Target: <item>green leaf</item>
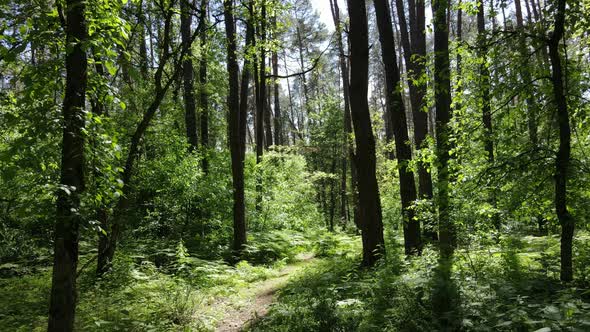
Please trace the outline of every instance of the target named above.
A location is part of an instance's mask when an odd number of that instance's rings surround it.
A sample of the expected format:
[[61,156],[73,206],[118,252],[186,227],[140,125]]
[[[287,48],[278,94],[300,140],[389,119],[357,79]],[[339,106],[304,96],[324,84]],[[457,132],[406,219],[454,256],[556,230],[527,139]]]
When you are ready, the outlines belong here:
[[117,69],[112,62],[108,61],[105,61],[104,64],[107,70],[111,76],[114,76],[116,73]]

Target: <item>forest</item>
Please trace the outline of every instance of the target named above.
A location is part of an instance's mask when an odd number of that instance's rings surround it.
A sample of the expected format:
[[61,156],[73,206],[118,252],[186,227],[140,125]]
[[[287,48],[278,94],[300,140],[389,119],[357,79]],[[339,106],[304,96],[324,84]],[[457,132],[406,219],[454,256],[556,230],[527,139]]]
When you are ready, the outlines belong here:
[[537,331],[590,331],[590,0],[4,0],[0,2],[0,331]]

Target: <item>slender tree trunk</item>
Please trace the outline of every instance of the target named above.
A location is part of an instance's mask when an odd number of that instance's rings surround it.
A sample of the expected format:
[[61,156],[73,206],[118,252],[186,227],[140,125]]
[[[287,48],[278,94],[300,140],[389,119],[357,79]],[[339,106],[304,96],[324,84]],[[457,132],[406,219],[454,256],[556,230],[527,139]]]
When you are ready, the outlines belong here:
[[145,42],[146,37],[145,28],[145,17],[143,9],[143,0],[139,1],[137,6],[138,14],[137,16],[139,33],[139,46],[140,68],[140,73],[143,80],[146,81],[149,79],[149,75],[148,62],[146,40]]
[[372,128],[367,98],[368,92],[368,75],[369,53],[367,18],[365,1],[347,0],[350,23],[349,36],[351,48],[350,60],[351,64],[350,97],[351,112],[355,135],[356,149],[360,220],[362,224],[363,266],[373,266],[379,258],[385,254],[381,208],[378,185],[376,178],[376,165],[375,140]]
[[449,184],[449,166],[448,168],[450,144],[449,142],[450,130],[449,126],[450,118],[451,94],[450,74],[448,28],[446,20],[446,13],[448,6],[448,0],[433,0],[432,8],[433,12],[434,28],[434,50],[435,54],[434,73],[434,83],[436,115],[436,138],[437,144],[436,151],[438,171],[437,187],[438,191],[437,203],[438,207],[439,229],[439,240],[442,257],[451,257],[453,253],[454,239],[454,228],[450,219]]
[[[425,26],[425,5],[424,0],[409,0],[410,35],[407,28],[404,5],[403,0],[396,0],[396,4],[400,28],[401,43],[404,50],[404,57],[408,74],[408,84],[410,92],[410,101],[412,112],[415,145],[418,153],[424,147],[424,143],[428,134],[428,113],[425,107],[426,85],[423,83],[418,83],[425,74],[426,43]],[[419,186],[419,197],[425,199],[431,199],[433,195],[433,188],[431,176],[427,169],[427,165],[420,162],[418,166]],[[436,232],[426,231],[425,233],[426,237],[435,240],[437,237]],[[435,227],[429,227],[426,229],[432,229]]]
[[[529,137],[531,145],[535,150],[538,146],[538,139],[537,130],[536,115],[538,112],[538,107],[533,95],[534,91],[531,83],[531,75],[528,69],[528,63],[522,62],[520,68],[520,74],[526,93],[527,115],[527,121]],[[528,55],[526,40],[524,33],[524,26],[521,5],[521,0],[515,0],[517,27],[520,34],[519,39],[519,46],[521,55],[525,60]]]
[[66,70],[66,88],[63,106],[63,137],[62,144],[60,186],[57,193],[56,212],[56,220],[54,236],[54,258],[49,313],[48,331],[52,332],[73,331],[77,296],[76,281],[78,258],[79,227],[81,222],[80,207],[80,196],[84,189],[84,172],[85,164],[84,155],[85,99],[87,80],[87,57],[84,49],[87,38],[87,29],[85,17],[85,2],[80,0],[67,0],[66,5],[66,45],[74,45],[66,54],[65,66]]
[[[334,230],[334,222],[336,207],[336,183],[335,179],[330,179],[330,189],[329,196],[330,194],[329,215],[329,229],[332,233]],[[332,158],[330,169],[331,174],[336,174],[337,159],[338,158]]]
[[188,0],[180,0],[181,16],[181,34],[182,44],[184,48],[189,49],[187,56],[183,60],[183,95],[185,110],[186,135],[189,146],[189,151],[195,152],[198,148],[197,120],[196,115],[196,104],[194,92],[194,71],[192,59],[192,52],[190,51],[191,37],[191,28],[192,20],[191,5],[193,1],[189,5]]
[[[305,114],[309,117],[311,113],[311,108],[310,104],[308,87],[306,75],[304,71],[305,69],[304,54],[304,47],[300,29],[299,25],[296,28],[296,34],[298,46],[299,58],[301,70],[303,74],[300,77],[303,89],[304,105]],[[299,125],[299,129],[302,131],[308,130],[309,125],[307,125],[302,121]]]
[[263,117],[264,127],[263,131],[264,137],[264,149],[267,150],[273,143],[271,121],[272,123],[271,116],[270,107],[267,94],[266,63],[267,33],[266,29],[267,13],[267,5],[265,0],[262,0],[260,4],[261,8],[260,33],[260,86],[260,92],[259,96],[260,102],[260,106],[262,109],[261,113]]
[[[239,85],[239,68],[237,60],[237,54],[236,35],[233,2],[232,0],[224,0],[224,10],[227,44],[227,68],[229,75],[229,82],[228,107],[230,111],[230,145],[232,164],[233,194],[234,201],[233,212],[233,227],[234,231],[232,249],[236,258],[240,257],[244,246],[246,243],[246,226],[244,184],[245,135],[246,133],[247,112],[248,106],[247,101],[250,76],[250,64],[248,58],[245,58],[242,72],[241,89]],[[246,39],[246,48],[251,47],[254,39],[254,29],[250,17],[247,24]]]
[[207,175],[209,168],[209,161],[208,157],[209,149],[209,102],[207,85],[208,58],[207,34],[208,22],[208,0],[201,0],[201,28],[200,35],[201,57],[199,64],[199,81],[200,103],[200,124],[201,144],[203,149],[202,164],[203,172]]
[[[154,98],[144,114],[142,119],[131,138],[131,142],[123,170],[122,180],[123,184],[122,193],[114,209],[111,225],[106,229],[107,235],[100,235],[98,248],[97,269],[97,274],[100,275],[106,272],[111,266],[118,242],[122,227],[121,220],[128,206],[131,192],[130,182],[132,177],[136,159],[139,154],[139,148],[141,140],[164,98],[169,88],[181,72],[182,66],[176,66],[168,80],[163,83],[163,78],[164,70],[172,55],[168,52],[171,35],[171,22],[173,14],[173,8],[174,2],[171,2],[165,12],[164,33],[162,47],[162,53],[159,64],[154,76]],[[181,59],[189,50],[183,46],[180,55]]]
[[[273,50],[271,56],[272,70],[275,77],[273,80],[274,86],[273,92],[274,102],[274,129],[275,145],[281,145],[285,144],[283,134],[283,121],[281,113],[280,100],[280,82],[278,78],[278,55],[276,50]],[[275,32],[275,39],[277,38],[276,33],[276,15],[273,15],[272,19],[273,29]]]
[[571,150],[571,134],[565,84],[563,79],[564,75],[559,48],[560,42],[564,36],[565,12],[566,0],[557,0],[557,10],[555,16],[555,25],[553,33],[550,37],[549,44],[549,54],[551,62],[552,70],[553,93],[556,106],[559,129],[559,148],[556,160],[555,187],[555,206],[558,218],[561,225],[561,270],[560,279],[565,282],[573,281],[572,252],[572,244],[575,224],[572,216],[567,209],[567,184]]
[[263,152],[266,146],[265,141],[265,130],[264,126],[266,121],[265,117],[266,101],[266,57],[265,53],[266,31],[265,27],[266,7],[263,0],[261,4],[261,10],[263,18],[260,23],[259,38],[259,57],[257,65],[257,74],[256,119],[256,162],[261,163]]
[[[296,117],[296,112],[293,105],[293,97],[291,91],[291,87],[289,77],[286,78],[288,95],[289,100],[290,118],[289,118],[292,131],[291,129],[293,144],[297,143],[296,142],[296,137],[303,140],[302,132],[300,128],[301,124],[295,125]],[[287,68],[287,59],[286,52],[284,52],[283,57],[284,67]]]
[[417,198],[413,172],[408,169],[408,164],[411,160],[411,149],[407,142],[409,141],[405,109],[400,90],[400,75],[394,46],[395,42],[393,32],[391,15],[387,0],[374,0],[375,12],[376,14],[382,53],[382,58],[385,68],[386,92],[386,106],[394,133],[400,183],[400,190],[402,210],[402,219],[404,232],[405,254],[418,254],[421,250],[420,224],[414,217],[412,205]]
[[[352,161],[354,154],[353,146],[350,141],[350,137],[352,132],[351,117],[350,112],[349,71],[346,59],[342,38],[342,27],[340,19],[340,10],[338,4],[338,0],[331,0],[331,9],[336,31],[336,38],[339,55],[339,60],[344,102],[343,119],[344,137],[344,141],[342,154],[341,169],[342,176],[341,181],[341,210],[340,212],[342,221],[345,227],[348,221],[348,214],[347,207],[349,194],[347,192],[347,178],[348,160],[353,168]],[[351,173],[351,190],[353,197],[354,211],[358,211],[356,198],[356,178],[352,179]],[[355,225],[360,225],[358,218],[358,213],[354,213]]]
[[478,34],[478,44],[479,55],[482,62],[479,67],[480,82],[479,86],[482,109],[482,116],[484,128],[484,145],[488,161],[491,165],[494,161],[493,140],[492,122],[490,100],[490,76],[487,61],[487,51],[485,21],[483,1],[479,3],[477,18]]

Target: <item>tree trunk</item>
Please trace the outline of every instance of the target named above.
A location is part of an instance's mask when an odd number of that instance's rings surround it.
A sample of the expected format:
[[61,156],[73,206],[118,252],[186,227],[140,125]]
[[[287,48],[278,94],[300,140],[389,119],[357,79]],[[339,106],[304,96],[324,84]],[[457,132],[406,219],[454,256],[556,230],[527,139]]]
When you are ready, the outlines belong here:
[[[349,89],[350,85],[349,78],[349,71],[344,50],[342,38],[342,28],[340,18],[340,12],[338,4],[338,0],[331,0],[331,9],[336,31],[336,38],[339,55],[339,60],[344,102],[343,118],[344,140],[342,155],[341,168],[342,175],[341,182],[341,217],[344,227],[347,225],[348,219],[347,203],[349,200],[347,190],[347,178],[348,160],[353,168],[352,161],[354,154],[353,146],[350,141],[352,130],[350,108],[350,94]],[[353,194],[354,211],[357,211],[356,194],[356,178],[352,179],[352,170],[351,173],[351,191]],[[360,225],[358,218],[358,213],[354,213],[355,225]]]
[[65,66],[66,70],[66,89],[63,104],[63,137],[62,144],[60,186],[57,193],[56,210],[56,221],[54,235],[54,256],[48,327],[48,331],[73,331],[77,296],[76,281],[78,258],[79,227],[81,222],[80,207],[80,195],[84,189],[84,172],[85,164],[84,155],[85,99],[87,80],[87,57],[85,51],[87,36],[87,29],[85,17],[85,2],[80,0],[67,0],[66,5],[66,45],[74,45],[66,54]]
[[[283,134],[283,121],[281,113],[280,100],[280,82],[278,78],[278,55],[276,50],[273,50],[271,57],[273,75],[276,77],[273,79],[274,87],[273,91],[274,103],[274,137],[276,145],[281,145],[285,144]],[[273,15],[272,19],[273,29],[276,32],[276,15]]]
[[202,159],[202,166],[204,174],[208,174],[209,166],[209,161],[208,157],[209,149],[209,104],[207,84],[208,56],[207,38],[208,16],[208,0],[201,0],[201,28],[200,35],[201,57],[199,64],[199,80],[200,102],[200,126],[201,142],[203,153],[201,157]]
[[444,257],[451,257],[453,253],[454,239],[454,228],[450,219],[449,184],[449,170],[448,166],[449,158],[449,150],[450,146],[449,141],[450,130],[449,126],[450,118],[451,94],[450,74],[448,28],[446,20],[446,13],[448,6],[448,0],[433,0],[434,48],[435,57],[434,62],[434,82],[436,117],[436,138],[437,144],[436,151],[438,171],[437,187],[438,191],[437,203],[438,207],[439,229],[439,239],[441,254]]
[[565,282],[573,281],[572,252],[572,244],[574,232],[574,220],[567,208],[567,185],[571,148],[571,131],[569,121],[569,117],[565,86],[563,79],[564,75],[563,68],[559,51],[559,44],[564,35],[565,12],[566,0],[557,0],[557,11],[555,17],[555,27],[549,41],[549,54],[551,62],[552,70],[553,93],[556,106],[559,129],[559,148],[556,160],[555,187],[555,206],[558,218],[561,225],[561,270],[560,279]]
[[350,60],[351,64],[350,97],[351,112],[355,135],[359,200],[359,210],[362,226],[363,266],[373,266],[379,258],[385,254],[381,206],[376,175],[375,139],[373,134],[367,98],[368,90],[368,73],[369,55],[367,17],[365,3],[364,1],[348,0],[348,9],[350,21],[349,37],[351,48]]
[[194,71],[192,59],[192,51],[190,50],[191,38],[191,33],[192,15],[189,0],[180,0],[181,20],[181,36],[183,48],[185,48],[189,50],[187,54],[183,59],[183,97],[185,109],[185,114],[186,134],[189,147],[189,151],[193,152],[198,149],[197,118],[196,117],[196,104],[194,90]]
[[140,73],[143,80],[146,81],[149,79],[149,72],[148,65],[147,48],[145,38],[146,38],[145,27],[145,17],[143,9],[143,0],[139,1],[137,6],[138,14],[137,16],[139,33],[139,43]]
[[[525,87],[526,94],[527,114],[527,123],[530,142],[533,149],[538,148],[538,141],[536,115],[538,114],[538,107],[533,95],[534,91],[531,83],[531,76],[528,65],[524,61],[521,65],[520,74],[522,83]],[[528,57],[528,52],[526,43],[526,39],[524,35],[524,25],[520,0],[515,0],[517,27],[520,35],[519,40],[520,55],[525,59]]]
[[482,62],[479,67],[480,82],[479,86],[482,109],[482,117],[484,129],[484,145],[488,161],[491,165],[494,161],[493,140],[492,122],[490,100],[490,76],[487,61],[487,53],[486,36],[485,21],[483,1],[479,2],[477,17],[478,37],[478,44],[479,56]]
[[[232,164],[233,194],[234,202],[233,212],[234,216],[234,231],[232,249],[236,258],[239,258],[246,243],[246,223],[245,212],[244,179],[245,139],[248,106],[247,101],[250,76],[250,66],[248,58],[245,58],[243,68],[241,84],[241,90],[239,86],[239,68],[237,60],[237,52],[235,22],[233,11],[233,0],[224,0],[224,10],[227,44],[227,68],[229,75],[229,83],[228,106],[230,113],[230,145]],[[250,17],[248,21],[246,35],[246,48],[251,47],[254,39],[254,32]]]
[[[414,138],[416,147],[418,151],[423,148],[424,143],[428,134],[428,113],[425,107],[426,85],[423,83],[418,83],[425,74],[426,43],[425,24],[425,5],[424,0],[409,0],[410,34],[408,38],[408,29],[405,16],[403,0],[396,0],[396,4],[400,27],[402,46],[404,50],[404,57],[408,74],[408,84],[410,92],[410,101],[414,126]],[[418,167],[419,185],[419,197],[425,199],[431,199],[433,195],[432,182],[431,176],[426,167],[423,163],[419,163]],[[430,238],[436,239],[436,233],[429,233],[426,235]]]
[[400,90],[400,75],[394,46],[395,42],[393,32],[391,15],[387,0],[374,0],[375,12],[376,14],[382,53],[382,59],[385,68],[386,90],[386,108],[394,133],[400,183],[400,189],[402,212],[402,223],[404,232],[405,254],[418,254],[421,250],[420,223],[416,220],[412,206],[417,197],[413,172],[408,169],[408,164],[411,160],[411,149],[408,143],[409,139],[408,135],[405,109]]
[[[182,66],[175,66],[172,74],[164,84],[162,81],[164,70],[172,55],[168,52],[171,33],[171,22],[173,14],[173,1],[165,11],[164,34],[164,39],[162,45],[162,53],[158,67],[154,76],[154,98],[144,114],[142,119],[131,138],[131,142],[123,170],[122,180],[123,184],[122,193],[114,209],[111,225],[107,225],[106,235],[101,234],[99,238],[97,265],[97,274],[101,275],[109,269],[112,263],[121,231],[121,227],[122,217],[128,206],[131,192],[130,182],[132,177],[136,158],[138,157],[141,140],[164,98],[169,88],[181,72]],[[180,55],[181,59],[189,51],[184,46]]]

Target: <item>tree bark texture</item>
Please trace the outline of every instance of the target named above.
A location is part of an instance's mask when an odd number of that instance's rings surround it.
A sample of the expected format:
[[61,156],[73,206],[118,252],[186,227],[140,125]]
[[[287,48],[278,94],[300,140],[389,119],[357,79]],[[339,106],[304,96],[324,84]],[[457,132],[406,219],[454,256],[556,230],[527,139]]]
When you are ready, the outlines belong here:
[[436,116],[436,138],[437,144],[436,151],[438,171],[437,185],[438,193],[437,201],[439,225],[439,241],[441,253],[444,257],[449,257],[453,255],[454,233],[454,228],[450,219],[449,176],[449,154],[450,146],[449,142],[450,130],[449,126],[450,118],[451,94],[449,52],[448,27],[446,20],[446,13],[448,6],[448,0],[433,0],[434,40],[435,63],[434,64],[434,85]]
[[385,254],[383,232],[382,215],[376,173],[375,139],[372,129],[367,97],[368,91],[368,75],[369,53],[367,18],[365,2],[356,0],[347,0],[350,23],[349,36],[351,49],[350,58],[351,73],[350,88],[350,100],[352,120],[355,134],[358,184],[360,221],[362,226],[363,260],[363,266],[373,266],[379,258]]
[[80,210],[80,195],[84,189],[84,171],[85,163],[84,156],[85,98],[87,82],[87,57],[84,49],[87,38],[87,28],[85,16],[85,2],[81,0],[67,0],[66,5],[66,45],[74,45],[66,53],[65,65],[66,69],[66,89],[63,104],[63,133],[61,159],[60,187],[57,193],[56,212],[56,221],[54,235],[54,255],[48,326],[48,331],[52,332],[73,331],[77,296],[76,281],[78,258],[79,229],[81,221]]
[[374,0],[375,12],[376,14],[382,53],[382,59],[385,69],[386,91],[386,107],[394,134],[400,184],[400,189],[405,249],[405,254],[415,254],[421,251],[420,223],[416,220],[412,206],[417,197],[413,172],[407,168],[412,156],[408,134],[405,107],[402,98],[400,87],[400,74],[394,47],[395,43],[392,26],[392,21],[389,6],[387,0]]

